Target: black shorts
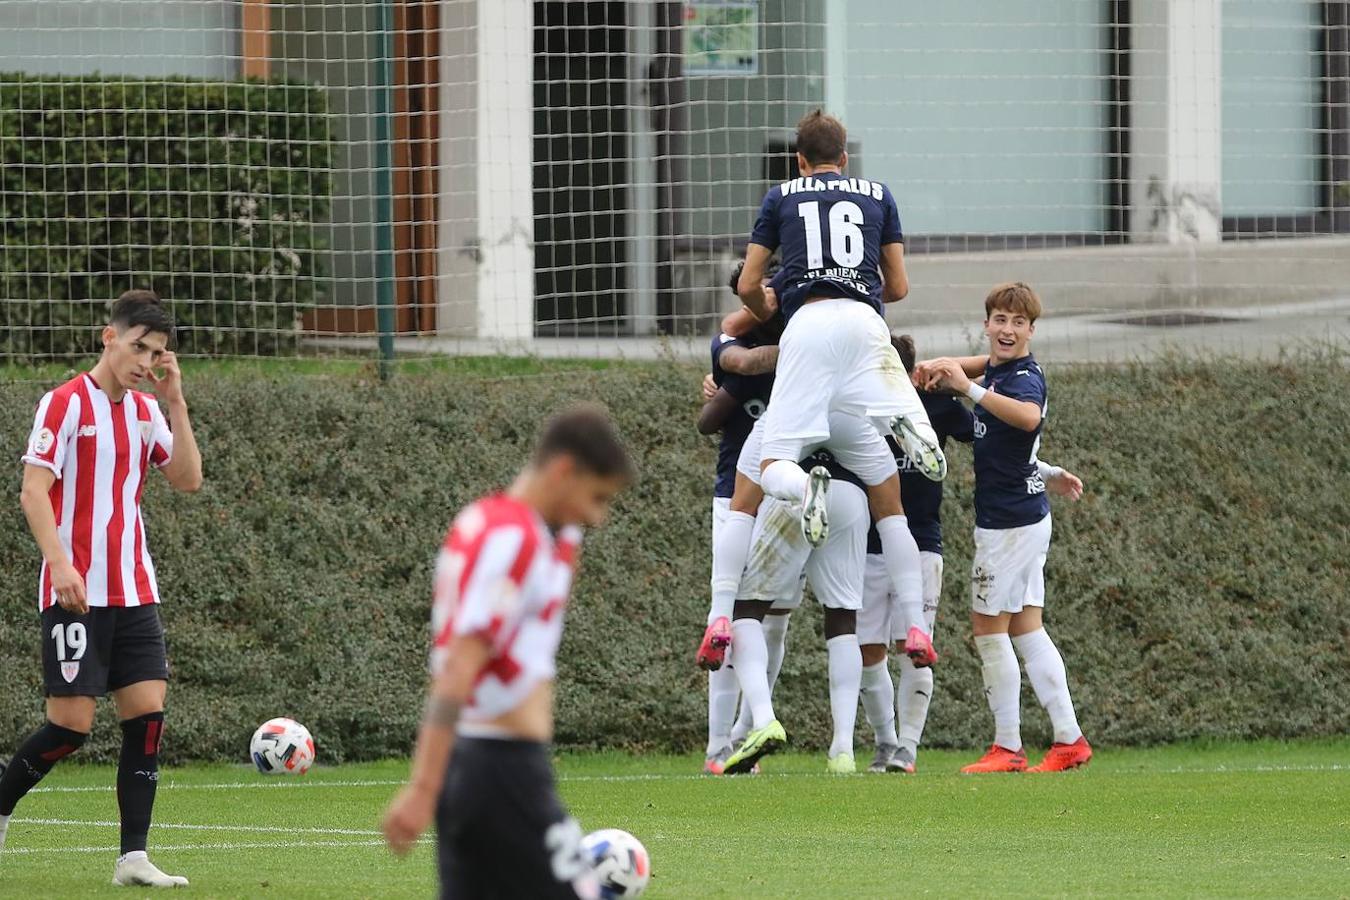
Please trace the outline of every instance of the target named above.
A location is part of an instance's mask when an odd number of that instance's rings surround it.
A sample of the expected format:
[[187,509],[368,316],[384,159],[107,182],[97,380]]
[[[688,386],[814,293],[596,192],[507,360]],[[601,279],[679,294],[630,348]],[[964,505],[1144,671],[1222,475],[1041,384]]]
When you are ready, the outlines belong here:
[[582,881],[593,878],[580,850],[581,830],[576,821],[568,816],[556,793],[547,746],[533,741],[459,737],[456,743],[436,814],[438,833],[438,865],[442,899],[475,900],[482,898],[563,898],[577,900],[579,887],[589,896]]
[[46,696],[100,696],[137,682],[169,679],[164,635],[157,603],[135,607],[93,607],[81,616],[55,605],[41,612],[43,670]]

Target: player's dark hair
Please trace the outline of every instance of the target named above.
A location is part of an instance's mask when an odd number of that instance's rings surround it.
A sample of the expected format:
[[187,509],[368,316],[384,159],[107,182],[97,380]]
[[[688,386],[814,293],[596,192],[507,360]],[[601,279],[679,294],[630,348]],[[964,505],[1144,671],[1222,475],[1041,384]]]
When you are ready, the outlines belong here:
[[174,336],[175,323],[173,319],[162,305],[160,297],[152,290],[135,289],[126,291],[113,304],[108,323],[120,330],[144,326],[146,333],[162,333],[172,340]]
[[896,350],[907,373],[912,373],[916,360],[916,348],[914,338],[908,334],[901,334],[891,333],[891,344]]
[[[739,297],[739,280],[745,265],[744,259],[741,259],[734,268],[729,279],[728,284],[729,288],[733,294]],[[781,262],[775,255],[766,266],[765,277],[770,280],[777,275],[781,268]]]
[[845,127],[839,120],[820,109],[816,109],[801,119],[797,126],[796,149],[811,166],[836,164],[840,163],[845,154],[847,146],[847,135]]
[[1042,304],[1036,292],[1027,284],[1019,281],[996,285],[988,294],[985,301],[986,320],[996,310],[1015,315],[1023,315],[1033,323],[1042,315]]
[[567,455],[574,459],[580,468],[603,478],[618,477],[627,484],[636,479],[636,468],[606,410],[596,404],[579,404],[553,416],[545,425],[534,450],[532,460],[535,465],[540,465],[559,455]]

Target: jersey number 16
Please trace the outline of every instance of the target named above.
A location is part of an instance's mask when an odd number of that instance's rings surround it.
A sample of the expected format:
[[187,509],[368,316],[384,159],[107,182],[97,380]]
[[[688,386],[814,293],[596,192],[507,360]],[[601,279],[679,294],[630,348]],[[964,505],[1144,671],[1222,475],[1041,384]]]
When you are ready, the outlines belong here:
[[[865,255],[863,234],[861,230],[864,220],[862,211],[858,205],[852,201],[842,200],[832,203],[827,214],[830,240],[830,253],[835,265],[846,267],[857,267],[863,260]],[[804,220],[809,270],[824,267],[822,232],[819,207],[819,201],[809,201],[798,205],[798,215]]]

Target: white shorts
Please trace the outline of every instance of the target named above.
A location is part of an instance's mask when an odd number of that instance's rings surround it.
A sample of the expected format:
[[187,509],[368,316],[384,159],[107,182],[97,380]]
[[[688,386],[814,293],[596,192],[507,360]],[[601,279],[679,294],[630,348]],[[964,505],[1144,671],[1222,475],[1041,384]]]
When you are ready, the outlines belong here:
[[866,536],[870,520],[866,494],[851,483],[837,483],[829,491],[827,509],[831,524],[829,536],[820,548],[812,549],[801,533],[799,512],[794,505],[770,497],[761,505],[750,555],[737,599],[774,601],[774,609],[793,609],[800,604],[803,571],[821,605],[830,608],[858,610],[862,604],[864,561],[866,554]]
[[799,460],[807,447],[824,445],[835,451],[829,414],[837,411],[865,420],[885,420],[902,413],[924,428],[930,428],[928,416],[892,344],[886,322],[871,306],[855,300],[834,298],[807,302],[791,319],[780,340],[780,351],[771,399],[764,416],[763,458]]
[[[885,645],[902,640],[907,636],[894,633],[899,617],[895,609],[897,599],[883,557],[879,554],[869,554],[866,559],[862,608],[859,613],[857,623],[859,643],[863,645],[874,644]],[[941,554],[925,551],[920,551],[924,618],[929,634],[933,634],[937,610],[942,588],[943,558]]]
[[[887,425],[844,413],[832,413],[828,417],[831,432],[828,443],[816,441],[802,444],[798,456],[777,457],[798,461],[821,446],[828,446],[840,465],[857,475],[865,484],[878,485],[897,475],[897,466],[895,457],[878,428]],[[765,418],[761,417],[755,424],[745,442],[737,462],[737,470],[758,486],[761,482],[761,466]]]
[[974,528],[975,549],[972,570],[972,610],[976,613],[993,616],[1021,611],[1024,606],[1044,607],[1044,584],[1043,571],[1049,547],[1052,529],[1051,517],[1048,513],[1043,519],[1030,525],[1005,529]]
[[731,497],[714,497],[712,501],[712,535],[713,543],[715,544],[723,523],[725,522],[730,512]]

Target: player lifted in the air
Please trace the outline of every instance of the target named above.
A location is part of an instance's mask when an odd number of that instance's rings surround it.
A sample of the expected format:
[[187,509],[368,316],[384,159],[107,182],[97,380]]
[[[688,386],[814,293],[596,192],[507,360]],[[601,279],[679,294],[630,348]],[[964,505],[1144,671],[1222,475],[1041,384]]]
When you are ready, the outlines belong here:
[[413,755],[411,779],[391,804],[383,826],[393,851],[404,854],[435,818],[442,897],[500,897],[567,898],[598,896],[599,887],[580,849],[581,829],[565,812],[554,787],[549,747],[552,738],[555,661],[584,526],[600,525],[614,496],[633,479],[633,466],[606,413],[592,407],[579,407],[554,417],[546,426],[528,464],[507,491],[488,496],[463,509],[454,520],[437,562],[433,613],[432,686]]
[[[43,560],[38,591],[47,721],[17,749],[0,776],[0,848],[15,804],[61,760],[83,745],[92,729],[97,698],[112,693],[123,735],[117,778],[121,852],[114,867],[114,884],[170,887],[189,883],[185,877],[164,874],[147,859],[146,847],[156,792],[168,673],[157,583],[139,502],[150,468],[160,468],[175,490],[196,491],[202,483],[201,458],[194,439],[176,356],[169,348],[175,324],[151,291],[129,291],[119,298],[102,333],[103,352],[95,367],[47,393],[40,402],[25,454],[21,503]],[[154,383],[154,395],[134,390],[146,379]],[[161,399],[168,407],[168,421],[158,404]]]
[[[826,498],[830,474],[818,466],[808,475],[798,463],[814,448],[826,446],[842,466],[857,474],[868,486],[869,504],[882,544],[888,573],[907,609],[923,603],[919,551],[904,517],[895,462],[882,434],[894,433],[905,451],[928,477],[941,480],[946,465],[923,406],[894,351],[882,312],[884,303],[902,299],[908,290],[899,217],[893,197],[884,185],[842,174],[847,161],[845,129],[839,121],[816,110],[801,121],[797,133],[797,159],[801,177],[771,188],[765,197],[749,243],[738,292],[750,313],[763,320],[773,305],[760,280],[773,251],[782,257],[776,302],[786,320],[771,403],[763,419],[759,455],[753,463],[762,473],[763,492],[802,506],[802,531],[813,545],[823,541],[828,531]],[[741,573],[748,550],[748,526],[726,529],[714,552],[714,572]],[[920,621],[910,627],[905,651],[919,665],[930,665],[938,658]],[[733,623],[734,640],[761,643],[759,623]],[[833,431],[831,422],[852,420],[843,432]]]
[[995,721],[995,741],[983,758],[962,771],[973,773],[1026,770],[1027,762],[1020,735],[1020,677],[1015,647],[1038,699],[1051,718],[1055,741],[1042,762],[1030,771],[1057,771],[1083,765],[1093,754],[1077,722],[1062,657],[1042,625],[1045,590],[1043,572],[1051,537],[1051,517],[1047,491],[1078,499],[1083,484],[1075,475],[1039,462],[1037,452],[1048,406],[1044,374],[1028,348],[1043,306],[1031,287],[1018,281],[993,287],[985,302],[985,331],[990,344],[988,356],[931,360],[916,365],[915,381],[929,387],[943,387],[967,394],[975,402],[975,553],[972,571],[972,622],[988,700]]

